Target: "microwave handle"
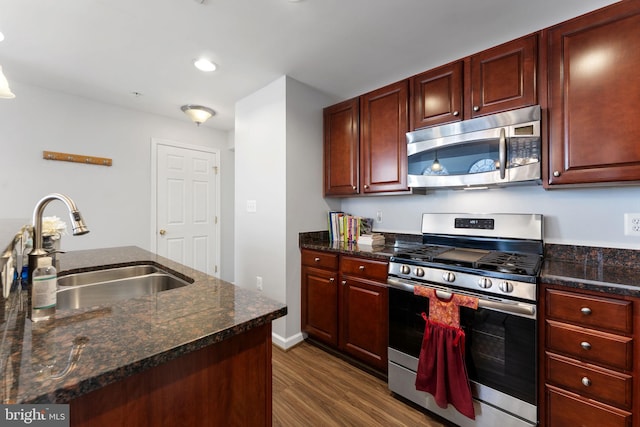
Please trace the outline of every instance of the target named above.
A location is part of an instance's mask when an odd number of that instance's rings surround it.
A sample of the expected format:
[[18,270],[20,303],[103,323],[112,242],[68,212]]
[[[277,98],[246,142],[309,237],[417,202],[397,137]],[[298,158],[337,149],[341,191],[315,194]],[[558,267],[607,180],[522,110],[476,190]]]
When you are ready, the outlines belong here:
[[499,149],[499,162],[500,178],[505,180],[506,172],[507,149],[506,138],[506,133],[504,128],[500,128]]

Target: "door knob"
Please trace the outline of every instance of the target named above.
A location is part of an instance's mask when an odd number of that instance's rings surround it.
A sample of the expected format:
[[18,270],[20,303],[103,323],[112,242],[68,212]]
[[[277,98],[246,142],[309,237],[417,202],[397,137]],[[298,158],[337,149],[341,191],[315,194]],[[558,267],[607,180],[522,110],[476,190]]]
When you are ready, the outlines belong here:
[[160,229],[159,232],[160,235],[164,235],[166,234],[166,230],[162,229]]

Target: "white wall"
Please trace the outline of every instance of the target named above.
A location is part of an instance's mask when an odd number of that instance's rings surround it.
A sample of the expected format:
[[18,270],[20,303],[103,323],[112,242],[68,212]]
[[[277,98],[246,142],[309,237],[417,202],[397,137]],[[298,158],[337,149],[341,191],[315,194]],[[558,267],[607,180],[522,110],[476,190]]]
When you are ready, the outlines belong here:
[[374,230],[420,234],[421,214],[425,212],[513,213],[539,213],[544,215],[544,239],[546,243],[640,249],[640,237],[624,236],[623,218],[625,213],[640,213],[640,186],[630,187],[622,187],[566,189],[545,190],[540,186],[530,187],[526,186],[474,191],[450,190],[440,190],[427,195],[369,197],[344,199],[341,208],[347,212],[375,219],[376,211],[382,211],[382,223],[374,223]]
[[[285,349],[300,340],[300,258],[298,244],[298,232],[319,229],[326,224],[327,203],[322,197],[322,108],[333,101],[318,91],[284,75],[260,90],[241,100],[236,105],[235,139],[236,171],[236,285],[256,289],[256,276],[262,277],[264,294],[288,305],[288,316],[273,323],[274,341]],[[256,212],[247,212],[247,200],[256,200]]]
[[[74,237],[70,235],[63,237],[62,250],[68,250],[133,245],[148,249],[150,240],[151,138],[157,138],[220,149],[221,160],[221,230],[233,229],[233,207],[228,202],[233,200],[233,153],[229,148],[228,133],[204,127],[196,127],[187,117],[182,121],[133,111],[12,81],[11,86],[16,98],[12,100],[0,100],[0,194],[3,200],[0,204],[0,218],[26,218],[30,224],[35,203],[42,197],[53,192],[66,194],[75,201],[91,231],[88,235]],[[43,150],[113,158],[113,167],[106,167],[41,159]],[[225,251],[226,241],[234,236],[224,231],[221,235],[221,277],[233,281],[233,252]],[[68,216],[61,203],[53,202],[45,209],[45,215],[58,215],[69,225]]]

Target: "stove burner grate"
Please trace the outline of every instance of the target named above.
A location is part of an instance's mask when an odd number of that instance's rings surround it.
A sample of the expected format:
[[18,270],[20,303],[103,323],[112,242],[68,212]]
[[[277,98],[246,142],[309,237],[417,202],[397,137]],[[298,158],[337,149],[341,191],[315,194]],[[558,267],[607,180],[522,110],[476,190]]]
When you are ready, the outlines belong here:
[[489,270],[493,270],[501,272],[531,275],[536,275],[542,258],[536,254],[519,253],[497,252],[490,252],[479,260],[478,260],[475,267]]
[[494,251],[488,251],[468,249],[458,249],[450,246],[427,245],[398,252],[394,258],[398,260],[405,259],[425,263],[432,263],[480,269],[487,271],[494,271],[504,273],[535,276],[538,272],[542,259],[540,255],[533,253],[529,253]]

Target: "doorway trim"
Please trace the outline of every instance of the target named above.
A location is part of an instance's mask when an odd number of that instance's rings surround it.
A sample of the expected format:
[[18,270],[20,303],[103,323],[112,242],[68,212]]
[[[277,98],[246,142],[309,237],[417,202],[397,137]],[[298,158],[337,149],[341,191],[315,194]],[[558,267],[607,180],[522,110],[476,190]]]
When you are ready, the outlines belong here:
[[215,166],[217,168],[216,175],[215,202],[216,206],[215,211],[215,228],[217,238],[215,242],[216,252],[214,263],[215,263],[216,269],[212,276],[219,278],[221,271],[221,254],[220,256],[221,240],[220,201],[221,200],[220,191],[221,186],[220,183],[221,178],[220,169],[220,150],[208,147],[191,144],[187,144],[171,140],[151,137],[151,209],[150,232],[150,241],[149,245],[150,249],[153,253],[157,253],[157,195],[158,183],[157,178],[158,146],[163,145],[178,148],[215,154],[217,163]]

